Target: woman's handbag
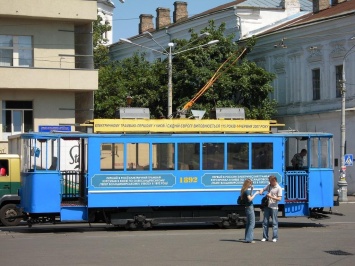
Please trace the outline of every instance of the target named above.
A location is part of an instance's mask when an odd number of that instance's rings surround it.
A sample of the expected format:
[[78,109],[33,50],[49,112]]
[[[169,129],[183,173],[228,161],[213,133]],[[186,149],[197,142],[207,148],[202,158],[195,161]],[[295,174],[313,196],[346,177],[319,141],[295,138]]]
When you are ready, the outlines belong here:
[[245,205],[245,200],[243,199],[241,195],[240,195],[237,200],[237,204],[240,205]]

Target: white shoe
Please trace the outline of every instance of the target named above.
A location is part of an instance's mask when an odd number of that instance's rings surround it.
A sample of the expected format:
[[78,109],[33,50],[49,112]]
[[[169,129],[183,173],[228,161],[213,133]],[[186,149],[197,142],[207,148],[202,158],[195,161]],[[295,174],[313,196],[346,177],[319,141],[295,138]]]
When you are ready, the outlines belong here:
[[269,241],[265,238],[264,238],[260,241],[262,242]]
[[277,241],[276,237],[275,239],[272,240],[275,244]]

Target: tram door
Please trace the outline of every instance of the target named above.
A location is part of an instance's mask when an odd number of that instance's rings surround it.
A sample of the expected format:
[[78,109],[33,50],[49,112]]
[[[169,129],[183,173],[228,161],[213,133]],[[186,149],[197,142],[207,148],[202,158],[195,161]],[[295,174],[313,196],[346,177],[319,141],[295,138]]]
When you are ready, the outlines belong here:
[[308,201],[308,195],[309,170],[309,165],[308,154],[302,158],[303,163],[296,166],[296,165],[293,159],[296,154],[300,153],[303,149],[307,150],[308,144],[308,138],[304,137],[291,137],[286,139],[285,160],[286,169],[285,176],[285,201],[291,203],[303,203]]
[[329,137],[315,137],[317,136],[309,138],[309,151],[308,156],[310,161],[309,174],[308,190],[309,200],[309,208],[328,207],[332,207],[334,203],[333,190],[334,185],[333,156],[333,139]]
[[[299,137],[291,137],[287,139],[285,159],[286,161],[285,186],[285,203],[307,203],[309,208],[316,208],[322,206],[333,206],[333,180],[334,176],[333,169],[333,139],[328,136],[303,136]],[[307,150],[306,155],[298,159],[303,161],[302,167],[295,167],[291,162],[293,157],[296,153],[300,153],[303,149]]]
[[85,139],[77,138],[62,138],[60,145],[60,170],[62,177],[62,200],[68,201],[69,200],[77,200],[84,197],[85,191],[85,178],[87,163],[86,165],[87,158],[86,153],[87,147]]

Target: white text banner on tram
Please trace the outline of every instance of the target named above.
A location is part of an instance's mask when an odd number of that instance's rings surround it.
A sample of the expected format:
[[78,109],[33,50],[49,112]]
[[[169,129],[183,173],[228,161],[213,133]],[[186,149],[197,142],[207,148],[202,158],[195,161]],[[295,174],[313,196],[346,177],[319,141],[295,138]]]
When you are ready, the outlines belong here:
[[104,132],[108,133],[125,132],[133,132],[137,133],[142,132],[171,133],[176,132],[176,133],[197,132],[227,132],[234,133],[253,132],[255,133],[270,132],[270,120],[264,120],[259,121],[255,120],[202,120],[180,119],[126,119],[94,119],[94,133]]

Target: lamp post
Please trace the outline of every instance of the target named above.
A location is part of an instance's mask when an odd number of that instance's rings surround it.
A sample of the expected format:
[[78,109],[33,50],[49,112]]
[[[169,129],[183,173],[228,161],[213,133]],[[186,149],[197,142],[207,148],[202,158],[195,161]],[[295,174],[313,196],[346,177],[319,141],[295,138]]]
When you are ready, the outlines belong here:
[[[341,168],[338,183],[339,202],[346,202],[348,201],[347,196],[347,183],[346,178],[345,153],[346,131],[346,117],[345,113],[346,105],[346,59],[349,54],[351,54],[352,50],[355,46],[354,44],[346,53],[343,58],[343,63],[342,61],[343,68],[342,73],[341,104],[341,124],[340,129],[341,133],[340,140],[340,149],[341,155],[340,153]],[[355,36],[350,39],[351,40],[355,38]]]
[[[142,45],[133,42],[127,39],[121,38],[120,41],[127,43],[144,48],[150,50],[154,51],[161,54],[168,56],[168,117],[171,118],[172,116],[172,97],[173,99],[172,90],[173,90],[172,85],[172,59],[175,55],[192,50],[203,47],[215,44],[219,42],[219,40],[213,40],[201,45],[196,46],[189,48],[173,52],[173,48],[175,44],[171,42],[168,43],[168,50],[166,49],[160,44],[155,40],[150,32],[144,32],[143,35],[148,38],[153,40],[157,45],[163,49],[163,51],[159,51],[159,50]],[[202,33],[197,40],[205,37],[209,35],[209,33]],[[189,45],[194,42],[192,42],[187,45]],[[182,47],[183,48],[187,46]]]
[[132,96],[128,95],[126,98],[127,107],[131,107],[131,105],[133,98]]

